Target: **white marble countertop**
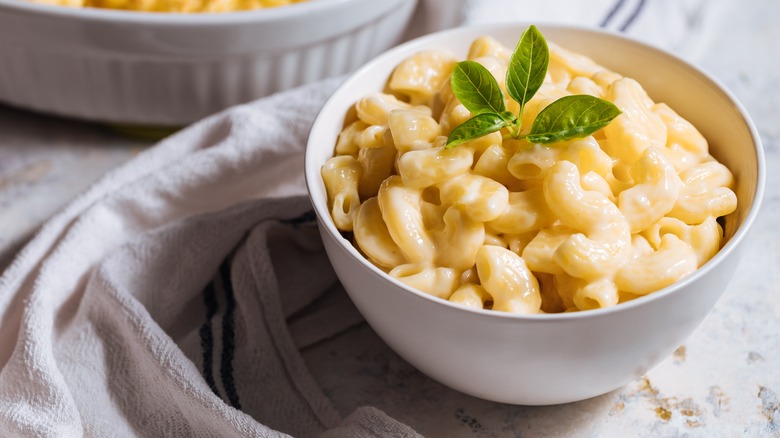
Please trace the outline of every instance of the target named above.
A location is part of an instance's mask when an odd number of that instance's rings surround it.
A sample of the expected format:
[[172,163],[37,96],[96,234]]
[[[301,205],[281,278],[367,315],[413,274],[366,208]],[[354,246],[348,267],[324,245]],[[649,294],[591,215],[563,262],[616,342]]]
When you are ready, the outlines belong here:
[[[462,395],[427,378],[398,357],[365,324],[303,352],[314,375],[341,413],[346,415],[360,405],[374,405],[428,436],[527,437],[582,436],[755,436],[780,437],[780,226],[780,62],[780,2],[773,0],[734,3],[726,25],[688,56],[731,89],[747,108],[759,130],[766,152],[768,176],[766,196],[760,217],[746,243],[746,255],[723,297],[695,333],[671,356],[639,380],[609,394],[581,402],[558,406],[526,407],[497,404]],[[128,139],[99,126],[49,117],[0,106],[0,268],[4,267],[41,224],[106,171],[133,157],[137,152],[150,145],[150,141]]]

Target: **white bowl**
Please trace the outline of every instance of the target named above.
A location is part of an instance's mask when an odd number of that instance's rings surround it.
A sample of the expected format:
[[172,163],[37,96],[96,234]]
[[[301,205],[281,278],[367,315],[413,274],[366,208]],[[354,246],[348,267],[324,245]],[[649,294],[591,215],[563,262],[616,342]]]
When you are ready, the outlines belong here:
[[488,33],[512,48],[527,24],[462,28],[426,36],[398,47],[378,57],[351,76],[324,105],[311,130],[306,153],[305,173],[310,197],[315,210],[327,253],[340,279],[354,303],[381,338],[412,365],[445,385],[480,398],[513,404],[540,405],[570,402],[603,394],[636,379],[674,351],[693,332],[721,296],[735,270],[743,250],[742,243],[756,217],[763,194],[765,176],[763,152],[757,131],[743,108],[732,95],[707,74],[670,54],[622,36],[591,29],[562,26],[539,27],[548,40],[589,56],[609,68],[640,81],[654,100],[666,102],[691,122],[709,139],[712,154],[730,168],[735,175],[739,209],[726,219],[727,242],[720,252],[697,272],[674,285],[641,298],[606,309],[560,314],[522,315],[465,308],[412,289],[373,266],[339,233],[330,217],[320,169],[332,153],[348,109],[359,98],[372,91],[381,90],[393,67],[406,57],[423,48],[450,49],[463,58],[472,39]]
[[417,0],[315,0],[272,9],[212,14],[151,13],[87,8],[72,8],[31,3],[24,0],[0,0],[0,102],[32,110],[97,121],[139,125],[178,126],[189,123],[228,107],[322,78],[348,73],[399,41],[414,10]]

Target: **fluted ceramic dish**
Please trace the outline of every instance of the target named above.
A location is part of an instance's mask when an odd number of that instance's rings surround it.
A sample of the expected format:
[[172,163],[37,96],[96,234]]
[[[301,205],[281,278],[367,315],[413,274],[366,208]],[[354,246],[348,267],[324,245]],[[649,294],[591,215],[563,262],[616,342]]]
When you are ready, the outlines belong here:
[[413,13],[417,0],[316,0],[270,9],[226,13],[192,14],[155,13],[45,5],[21,0],[0,0],[0,102],[27,109],[89,120],[134,125],[181,126],[225,108],[315,80],[350,72],[399,41]]
[[528,405],[543,405],[571,402],[603,394],[640,377],[679,347],[709,313],[726,288],[735,271],[744,248],[743,242],[757,215],[764,188],[765,174],[763,153],[758,134],[746,111],[728,91],[705,72],[666,52],[616,34],[576,27],[539,26],[545,37],[563,47],[587,55],[608,68],[639,81],[655,101],[667,103],[700,130],[709,141],[711,153],[735,173],[738,210],[726,219],[727,242],[720,252],[695,273],[665,289],[611,308],[563,314],[518,315],[486,310],[472,310],[414,290],[372,265],[339,233],[330,217],[320,169],[331,155],[348,110],[362,95],[381,90],[394,66],[417,50],[434,48],[451,50],[463,59],[472,40],[481,35],[491,35],[512,48],[529,24],[469,27],[433,34],[404,44],[376,58],[350,77],[324,105],[312,128],[307,147],[305,169],[308,188],[327,253],[348,294],[377,334],[408,362],[437,381],[463,392],[492,401]]

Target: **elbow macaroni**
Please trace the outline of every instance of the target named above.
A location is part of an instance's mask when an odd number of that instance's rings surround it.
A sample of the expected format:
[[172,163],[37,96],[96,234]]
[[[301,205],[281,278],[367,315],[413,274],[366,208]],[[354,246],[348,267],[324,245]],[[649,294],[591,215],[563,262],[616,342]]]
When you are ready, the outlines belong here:
[[[334,223],[341,231],[352,231],[354,243],[370,261],[396,279],[439,298],[473,308],[520,313],[549,313],[609,307],[665,287],[698,269],[719,251],[724,232],[717,219],[736,211],[733,174],[709,154],[707,141],[692,125],[663,103],[654,103],[639,83],[602,67],[587,58],[550,44],[550,64],[543,88],[527,104],[523,116],[527,130],[534,115],[557,98],[571,94],[589,94],[613,101],[624,113],[592,136],[546,145],[506,138],[499,131],[447,150],[444,146],[448,132],[472,116],[453,94],[448,81],[457,58],[447,52],[425,51],[408,58],[394,70],[383,93],[374,93],[355,103],[356,120],[345,126],[335,145],[335,155],[323,166],[322,174]],[[474,40],[467,57],[484,65],[502,83],[511,51],[488,36]],[[512,110],[517,103],[507,98],[506,106]]]
[[302,2],[307,0],[200,0],[196,1],[142,0],[32,0],[37,2],[72,7],[89,7],[162,13],[208,13],[227,12],[249,10],[278,7]]

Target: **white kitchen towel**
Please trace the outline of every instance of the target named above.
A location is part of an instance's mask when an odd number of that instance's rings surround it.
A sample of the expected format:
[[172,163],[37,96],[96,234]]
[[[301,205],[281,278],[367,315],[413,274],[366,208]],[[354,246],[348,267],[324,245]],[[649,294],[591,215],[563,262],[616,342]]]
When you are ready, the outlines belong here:
[[[310,374],[298,350],[340,333],[362,320],[341,289],[324,254],[305,193],[302,170],[305,139],[318,109],[340,80],[332,79],[235,107],[204,120],[159,143],[101,179],[42,227],[0,278],[0,436],[112,436],[306,436],[351,437],[418,436],[413,430],[369,406],[353,412],[337,412]],[[571,21],[625,31],[675,50],[687,50],[684,41],[700,41],[713,22],[718,2],[657,0],[550,1],[471,0],[444,20],[435,13],[452,5],[442,0],[424,0],[414,33],[464,22],[473,23],[506,20],[508,10],[517,14],[513,19],[540,21]]]

